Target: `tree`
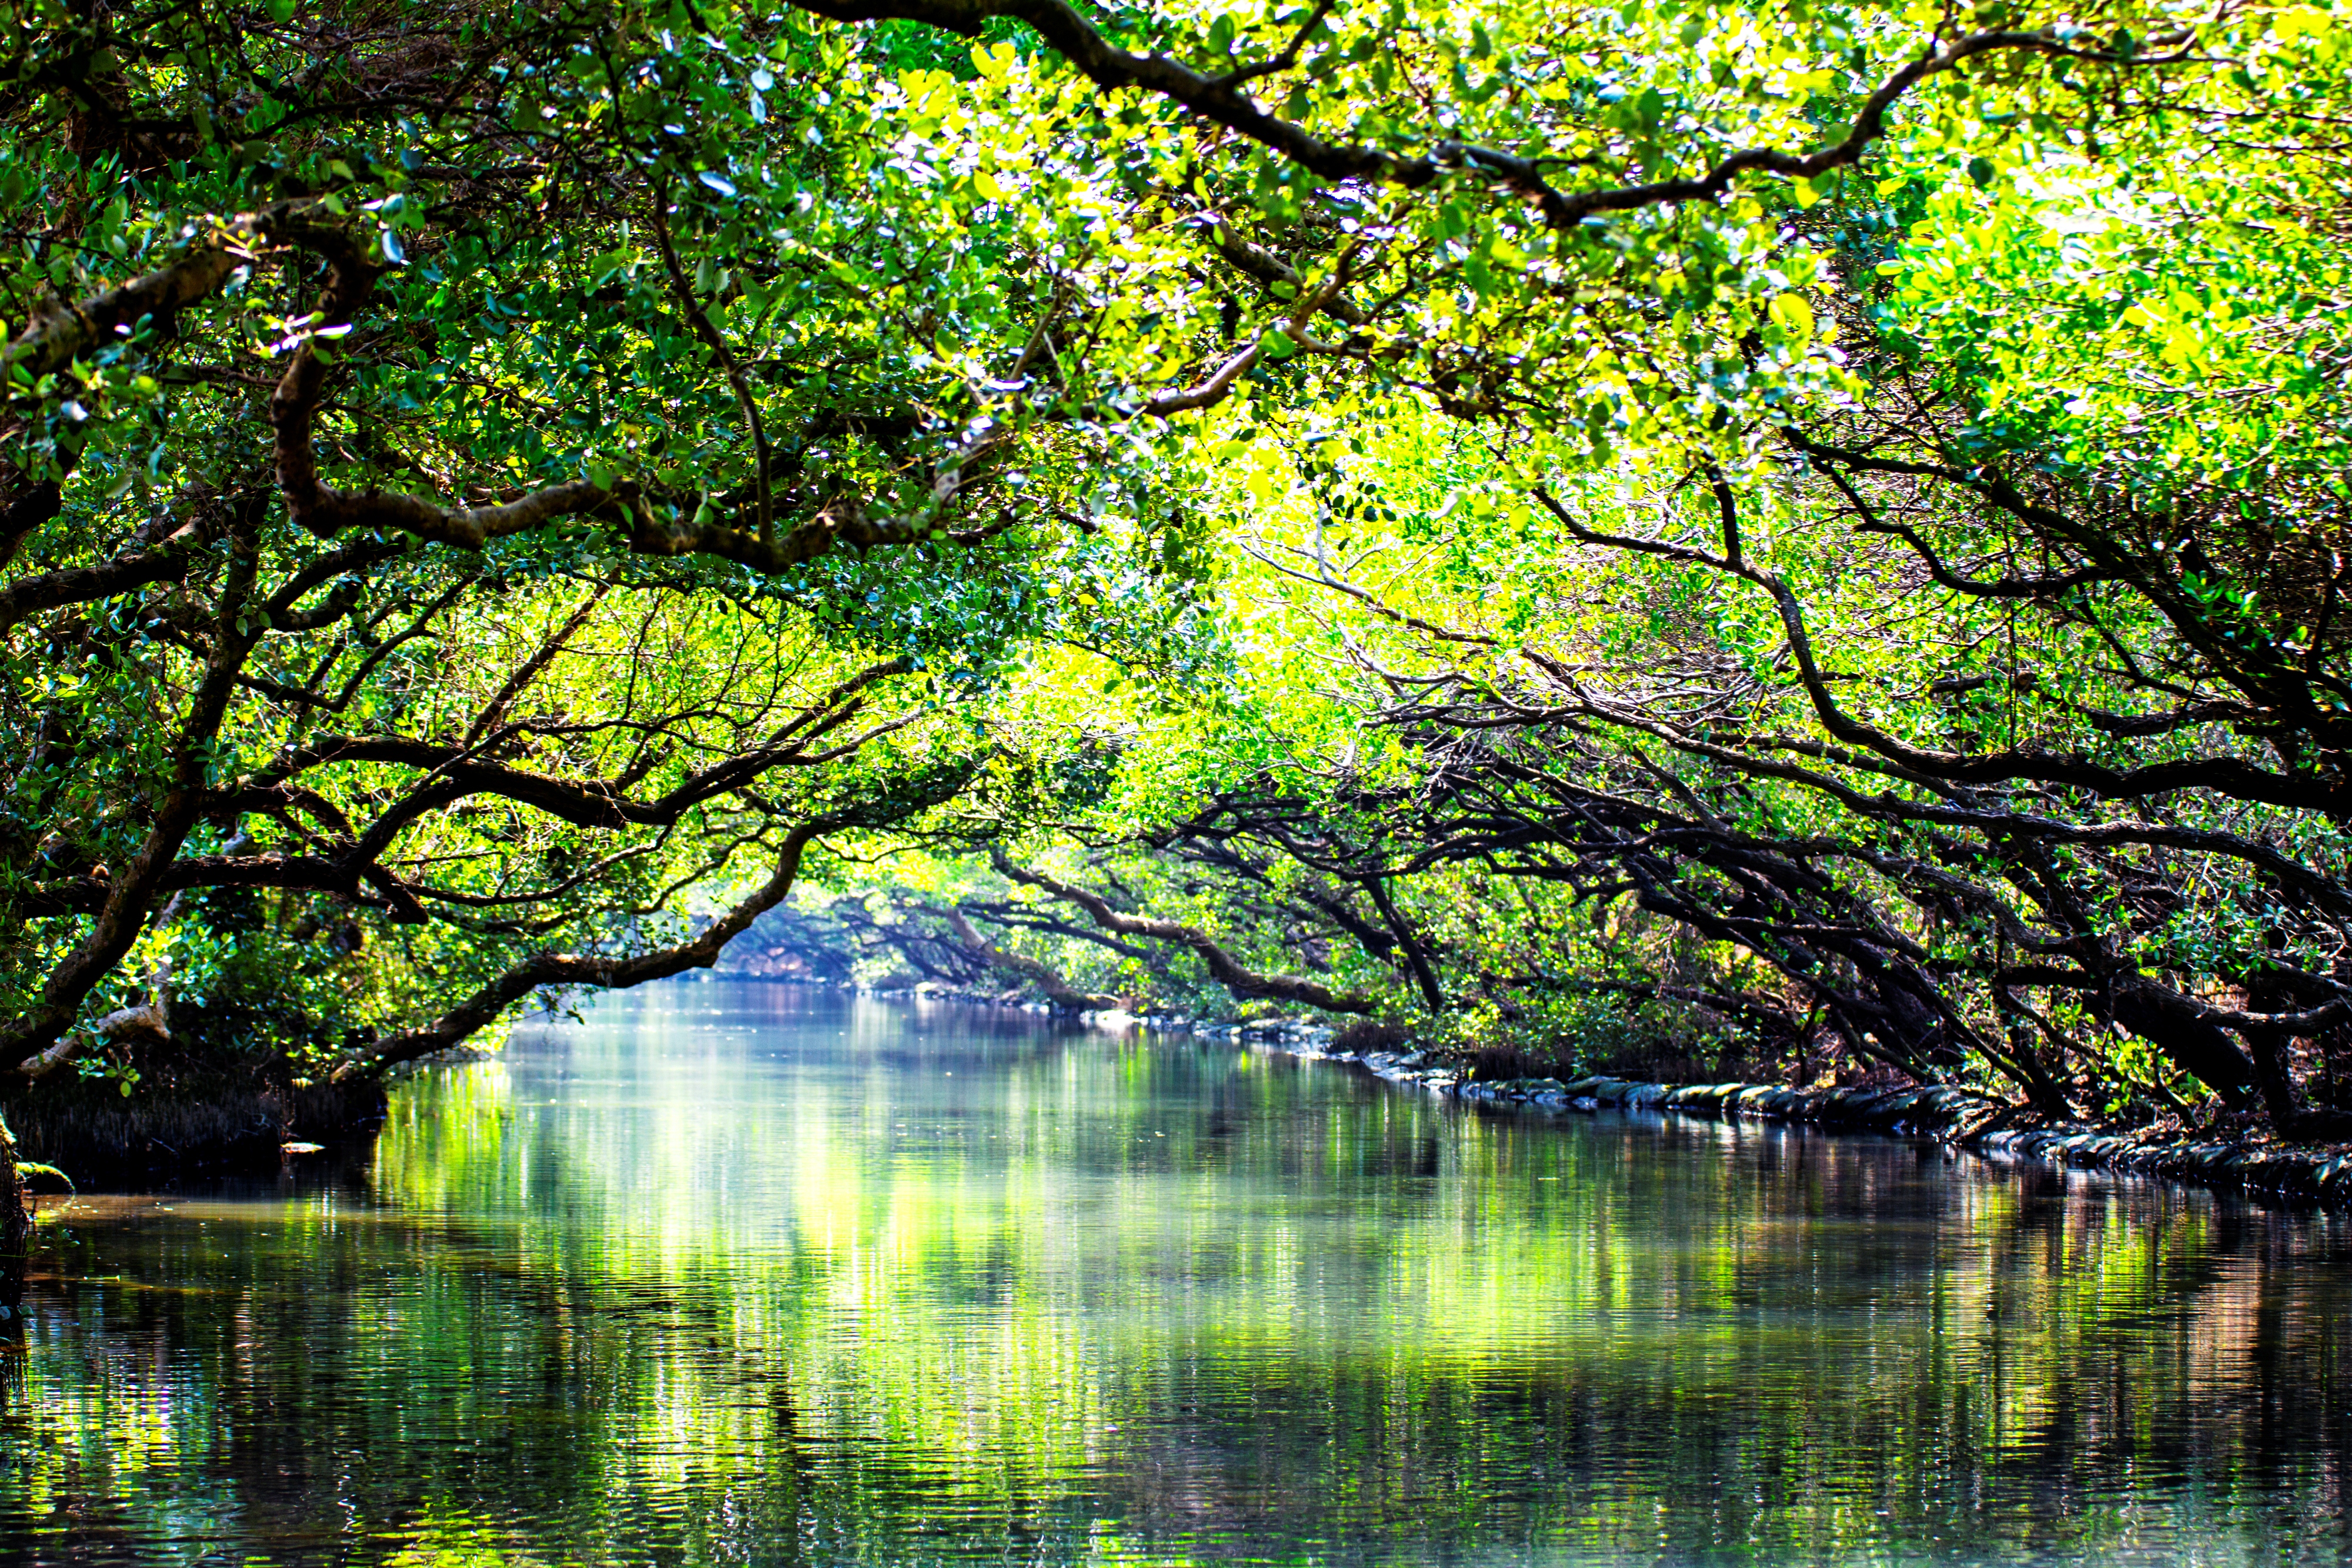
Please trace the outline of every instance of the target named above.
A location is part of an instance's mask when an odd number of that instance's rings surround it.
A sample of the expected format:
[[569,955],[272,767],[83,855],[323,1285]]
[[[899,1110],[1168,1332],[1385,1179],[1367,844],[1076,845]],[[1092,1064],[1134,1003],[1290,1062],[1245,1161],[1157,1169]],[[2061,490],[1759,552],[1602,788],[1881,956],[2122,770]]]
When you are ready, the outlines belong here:
[[[2196,797],[2324,817],[2334,762],[2315,677],[2254,646],[2237,571],[2306,584],[2263,633],[2310,663],[2333,645],[2332,545],[2261,553],[2237,519],[2189,555],[2137,521],[2294,493],[2326,507],[2326,443],[2285,440],[2290,417],[2240,419],[2181,455],[2229,368],[2309,361],[2294,395],[2326,402],[2327,289],[2245,239],[2108,249],[2188,288],[2224,256],[2241,305],[2294,283],[2293,316],[2121,364],[2194,364],[2145,451],[2085,459],[2147,411],[2042,341],[2050,269],[2081,268],[2042,222],[2104,201],[2193,203],[2261,170],[2297,255],[2325,254],[2329,155],[2273,142],[2333,113],[2341,81],[2325,13],[2103,5],[2063,16],[1856,5],[1490,13],[1402,4],[1088,16],[1057,0],[733,5],[294,7],[15,5],[5,48],[5,443],[6,1010],[0,1060],[132,1077],[155,1053],[298,1048],[307,1066],[363,1074],[485,1028],[536,988],[630,983],[701,962],[790,889],[804,855],[886,832],[946,848],[1070,827],[1070,759],[1116,753],[1125,821],[1094,827],[1146,853],[1227,854],[1236,841],[1183,826],[1297,737],[1255,722],[1295,691],[1228,612],[1266,580],[1230,549],[1246,508],[1429,538],[1454,562],[1403,606],[1368,588],[1346,601],[1362,625],[1478,653],[1458,693],[1500,693],[1497,631],[1446,619],[1503,589],[1528,611],[1597,580],[1716,620],[1716,648],[1803,726],[1752,756],[1717,733],[1664,735],[1654,696],[1574,682],[1577,716],[1877,822],[1849,796],[1772,771],[1809,745],[1924,791],[1919,736],[1829,699],[1846,672],[1795,657],[1838,559],[1791,519],[1834,514],[1916,559],[1965,622],[2020,606],[2061,645],[2116,644],[2239,739],[2196,755]],[[1213,876],[1265,885],[1334,935],[1345,1001],[1356,977],[1445,1005],[1415,886],[1442,852],[1299,860],[1276,835]],[[2115,800],[2116,764],[1972,744],[1949,767]],[[1995,990],[2109,997],[2140,956],[2070,938],[2072,970],[1997,966]],[[1324,758],[1257,795],[1336,779],[1314,810],[1339,826],[1387,789]],[[2074,320],[2183,321],[2175,296],[2084,283]],[[1985,1047],[1982,1029],[1914,1050],[1855,1022],[1856,1042],[1932,1071]],[[1487,722],[1454,695],[1411,708],[1413,745]],[[1313,430],[1372,450],[1294,464],[1285,437]],[[2276,1035],[2326,1000],[2224,1009]],[[1223,739],[1177,766],[1151,757],[1152,728]],[[1329,741],[1407,723],[1293,713]],[[1967,587],[1992,535],[2021,582]],[[1592,578],[1590,550],[1642,555],[1651,574]],[[2004,267],[2000,298],[1961,276],[1960,253]],[[1082,884],[1029,865],[1033,889],[1087,905]],[[1608,527],[1636,503],[1662,507],[1663,532]],[[1725,607],[1727,581],[1765,595],[1769,617]],[[1284,569],[1342,579],[1319,546]],[[1114,934],[1164,917],[1104,904]],[[1693,543],[1702,497],[1725,532]],[[1101,734],[1113,692],[1135,722]]]
[[[1030,301],[1034,286],[998,236],[922,217],[921,171],[894,170],[874,135],[875,97],[811,89],[831,72],[895,92],[891,43],[752,18],[615,17],[601,6],[497,16],[465,5],[281,16],[259,6],[25,12],[13,18],[5,203],[13,214],[5,516],[9,813],[0,861],[9,998],[0,1055],[37,1076],[79,1056],[130,1090],[145,1061],[245,1051],[318,1071],[371,1071],[464,1039],[537,988],[632,983],[703,962],[789,889],[808,847],[914,818],[971,786],[989,750],[971,722],[975,698],[1026,641],[1089,619],[1045,590],[1130,577],[1117,549],[1057,538],[1063,509],[1090,505],[1084,437],[981,429],[931,350]],[[933,243],[988,252],[943,276]]]
[[[1573,310],[1520,275],[1478,294],[1481,322],[1507,341],[1475,390],[1432,376],[1414,390],[1485,437],[1429,436],[1405,400],[1269,412],[1298,444],[1255,484],[1264,565],[1320,589],[1346,680],[1315,676],[1332,706],[1292,703],[1286,747],[1226,734],[1192,796],[1141,789],[1129,853],[1163,857],[1244,841],[1329,887],[1409,888],[1450,931],[1453,1006],[1483,1028],[1543,992],[1673,1001],[1799,1061],[1820,1040],[1923,1078],[2001,1079],[2052,1113],[2261,1103],[2280,1129],[2324,1131],[2342,1086],[2346,999],[2336,724],[2342,516],[2341,155],[2321,131],[2341,109],[2344,72],[2319,11],[2208,17],[2151,49],[2149,33],[2044,32],[2044,68],[1954,83],[1959,107],[1878,120],[1868,183],[1814,184],[1828,163],[1720,152],[1711,169],[1804,176],[1745,214],[1777,232],[1721,249],[1791,287],[1768,295],[1598,225],[1623,264]],[[1566,936],[1625,900],[1712,949],[1699,974],[1657,974],[1655,946]],[[1525,228],[1611,208],[1523,183]],[[1556,889],[1519,923],[1477,891],[1495,878]],[[1690,181],[1669,182],[1677,224],[1722,223]],[[1958,77],[1957,51],[2036,47],[2013,33],[1925,51]],[[1582,345],[1578,390],[1549,395],[1568,343]],[[1283,685],[1299,661],[1268,650],[1258,679]],[[1409,184],[1420,172],[1384,164],[1358,177]],[[1401,763],[1367,767],[1385,731]]]

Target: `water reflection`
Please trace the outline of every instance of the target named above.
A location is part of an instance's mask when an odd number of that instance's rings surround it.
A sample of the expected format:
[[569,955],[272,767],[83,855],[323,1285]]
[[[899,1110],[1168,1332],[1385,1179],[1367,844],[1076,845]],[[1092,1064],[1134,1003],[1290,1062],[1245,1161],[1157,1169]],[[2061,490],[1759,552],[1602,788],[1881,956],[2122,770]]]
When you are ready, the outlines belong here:
[[402,1093],[372,1163],[281,1189],[87,1203],[51,1228],[0,1427],[0,1556],[37,1562],[826,1563],[1308,1560],[1347,1562],[2336,1562],[2344,1557],[2352,1289],[2344,1228],[2139,1185],[1989,1168],[1900,1144],[1601,1117],[1563,1127],[1466,1112],[1323,1068],[1207,1046],[1147,1046],[985,1014],[912,1009],[754,984],[705,983],[612,998],[588,1022],[521,1039],[502,1060],[432,1071]]

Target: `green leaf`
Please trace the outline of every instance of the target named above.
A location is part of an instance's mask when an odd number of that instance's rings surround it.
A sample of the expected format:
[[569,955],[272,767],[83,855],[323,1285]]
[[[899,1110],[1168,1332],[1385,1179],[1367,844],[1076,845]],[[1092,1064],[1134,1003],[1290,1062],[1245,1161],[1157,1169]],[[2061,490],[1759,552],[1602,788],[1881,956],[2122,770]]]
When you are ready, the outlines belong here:
[[1814,329],[1814,316],[1810,304],[1801,295],[1787,293],[1774,298],[1769,308],[1770,318],[1793,335],[1801,338],[1809,338]]

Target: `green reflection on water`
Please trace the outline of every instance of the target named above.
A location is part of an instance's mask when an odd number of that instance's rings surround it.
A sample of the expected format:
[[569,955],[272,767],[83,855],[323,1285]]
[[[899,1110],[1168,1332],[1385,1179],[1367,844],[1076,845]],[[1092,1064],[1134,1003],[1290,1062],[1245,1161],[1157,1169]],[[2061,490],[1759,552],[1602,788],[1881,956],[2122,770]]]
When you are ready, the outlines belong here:
[[73,1561],[399,1563],[1095,1561],[2339,1561],[2352,1439],[2339,1372],[2351,1335],[2342,1228],[2158,1189],[1979,1166],[1905,1145],[1600,1116],[1560,1124],[1472,1113],[1321,1064],[718,982],[627,996],[488,1061],[431,1071],[402,1092],[369,1166],[269,1190],[84,1206],[45,1229],[45,1269],[0,1422],[0,1550]]

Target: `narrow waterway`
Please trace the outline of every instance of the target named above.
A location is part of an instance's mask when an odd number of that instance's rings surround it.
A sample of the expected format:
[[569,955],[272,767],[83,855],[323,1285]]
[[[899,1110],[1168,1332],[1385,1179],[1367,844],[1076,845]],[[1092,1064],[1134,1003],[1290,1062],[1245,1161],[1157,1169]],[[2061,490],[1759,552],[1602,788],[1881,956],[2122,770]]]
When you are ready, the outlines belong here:
[[2352,1549],[2352,1229],[2201,1194],[2090,1176],[1996,1168],[1900,1142],[1604,1114],[1561,1123],[1485,1114],[1319,1065],[1198,1042],[1145,1041],[955,1008],[887,1004],[758,983],[706,982],[598,1000],[582,1023],[525,1030],[500,1059],[432,1069],[404,1088],[371,1155],[278,1184],[81,1200],[44,1228],[24,1351],[0,1368],[0,1562],[134,1563],[2337,1563]]

